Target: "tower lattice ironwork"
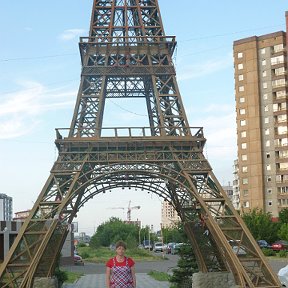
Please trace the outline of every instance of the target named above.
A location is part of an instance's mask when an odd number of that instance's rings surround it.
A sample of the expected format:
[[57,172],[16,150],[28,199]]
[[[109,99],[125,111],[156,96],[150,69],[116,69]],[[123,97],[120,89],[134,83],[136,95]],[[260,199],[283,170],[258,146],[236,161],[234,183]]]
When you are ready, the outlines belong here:
[[[172,204],[179,214],[195,253],[200,271],[204,272],[219,271],[231,271],[239,287],[280,287],[280,284],[268,265],[261,251],[240,217],[231,204],[203,154],[205,140],[202,128],[189,127],[176,79],[175,69],[172,62],[172,57],[176,44],[175,37],[165,36],[157,0],[94,0],[89,37],[80,38],[79,44],[82,64],[81,81],[70,129],[56,129],[56,143],[59,155],[37,200],[0,269],[0,287],[33,287],[34,277],[49,277],[53,275],[57,259],[73,219],[80,208],[90,199],[98,194],[118,187],[136,187],[138,191],[147,190],[157,194]],[[147,109],[149,127],[126,127],[106,128],[102,126],[105,104],[107,98],[117,98],[144,99]],[[231,247],[229,240],[235,240],[236,246]]]

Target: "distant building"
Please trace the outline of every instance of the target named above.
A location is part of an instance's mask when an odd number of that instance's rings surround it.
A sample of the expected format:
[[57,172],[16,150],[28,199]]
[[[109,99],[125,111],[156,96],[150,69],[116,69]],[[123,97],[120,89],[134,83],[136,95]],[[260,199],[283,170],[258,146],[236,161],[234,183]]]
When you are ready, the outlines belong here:
[[22,226],[23,222],[17,221],[0,221],[0,261],[1,263],[4,259],[18,234],[18,232]]
[[30,210],[25,210],[23,211],[15,212],[15,217],[12,219],[15,221],[23,221],[29,216]]
[[[245,212],[255,208],[259,208],[266,212],[270,212],[276,218],[281,210],[288,207],[288,109],[287,55],[287,32],[280,31],[274,33],[241,39],[234,42],[235,92],[236,107],[238,159],[239,173],[240,211]],[[288,12],[286,12],[286,25],[288,30]]]
[[222,187],[224,191],[231,201],[232,203],[233,199],[233,186],[230,185],[230,181],[228,184],[229,185],[224,186],[226,185],[222,186]]
[[180,218],[177,213],[173,206],[167,201],[163,201],[162,203],[161,212],[161,224],[163,228],[173,227],[174,226],[179,222],[180,222]]
[[10,197],[5,194],[0,194],[0,221],[11,221],[13,216],[12,203],[13,202],[12,197]]
[[233,172],[233,192],[232,203],[235,209],[239,211],[240,209],[240,200],[239,183],[239,178],[238,173],[239,171],[238,160],[236,160],[234,161]]

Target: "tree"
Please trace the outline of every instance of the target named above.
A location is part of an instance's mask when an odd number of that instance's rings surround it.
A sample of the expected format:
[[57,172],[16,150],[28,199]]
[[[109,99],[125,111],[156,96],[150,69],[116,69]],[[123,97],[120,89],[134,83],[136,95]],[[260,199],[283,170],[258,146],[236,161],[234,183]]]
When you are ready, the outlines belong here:
[[278,232],[278,237],[280,237],[280,239],[288,241],[288,223],[283,223],[280,227],[280,228]]
[[288,208],[286,208],[282,209],[279,213],[279,221],[282,223],[288,223]]
[[180,229],[179,231],[179,226],[173,226],[175,227],[167,228],[162,228],[162,232],[163,240],[165,243],[176,242],[183,242],[184,240],[183,234]]
[[248,227],[253,236],[256,240],[261,240],[261,239],[265,240],[270,243],[274,242],[277,238],[278,228],[279,230],[279,224],[274,222],[272,222],[272,218],[271,213],[265,213],[262,209],[258,209],[256,208],[247,213],[244,213],[242,217],[244,221]]
[[177,264],[177,268],[173,269],[173,273],[169,281],[175,285],[175,287],[191,287],[192,285],[192,277],[193,273],[198,272],[198,268],[195,255],[192,248],[191,244],[186,244],[188,241],[187,235],[184,230],[184,226],[183,223],[179,223],[177,227],[174,228],[177,229],[177,230],[182,242],[185,243],[184,245],[180,246],[179,251],[179,255],[180,257]]
[[176,285],[176,287],[191,287],[192,285],[192,277],[193,273],[199,272],[196,260],[195,255],[190,244],[185,244],[180,247],[179,251],[179,255],[180,257],[177,264],[177,268],[173,269],[173,273],[169,280],[169,282],[170,282]]
[[104,246],[107,247],[111,244],[115,244],[118,240],[122,240],[126,242],[128,239],[129,244],[128,248],[134,248],[137,246],[139,230],[139,227],[135,225],[129,224],[124,223],[123,221],[118,218],[112,217],[106,222],[98,226],[95,234],[91,237],[90,246],[96,248],[100,246]]

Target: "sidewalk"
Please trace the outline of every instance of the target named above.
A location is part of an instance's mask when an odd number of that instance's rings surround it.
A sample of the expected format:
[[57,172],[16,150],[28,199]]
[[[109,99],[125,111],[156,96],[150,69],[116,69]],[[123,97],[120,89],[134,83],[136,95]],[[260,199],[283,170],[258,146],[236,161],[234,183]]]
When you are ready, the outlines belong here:
[[[105,288],[105,274],[89,274],[84,276],[83,276],[76,282],[72,284],[67,284],[63,285],[63,288]],[[137,288],[168,288],[170,287],[169,282],[159,281],[154,280],[154,279],[145,273],[136,273],[137,284]]]

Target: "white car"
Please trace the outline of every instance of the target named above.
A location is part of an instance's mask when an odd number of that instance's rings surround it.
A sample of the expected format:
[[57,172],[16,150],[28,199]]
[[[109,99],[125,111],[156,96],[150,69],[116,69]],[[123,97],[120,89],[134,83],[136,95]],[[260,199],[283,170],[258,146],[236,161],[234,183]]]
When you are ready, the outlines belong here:
[[288,287],[288,265],[279,270],[278,274],[277,275],[282,285],[282,287]]
[[154,243],[153,251],[156,252],[163,252],[165,249],[165,245],[161,242],[158,242]]

